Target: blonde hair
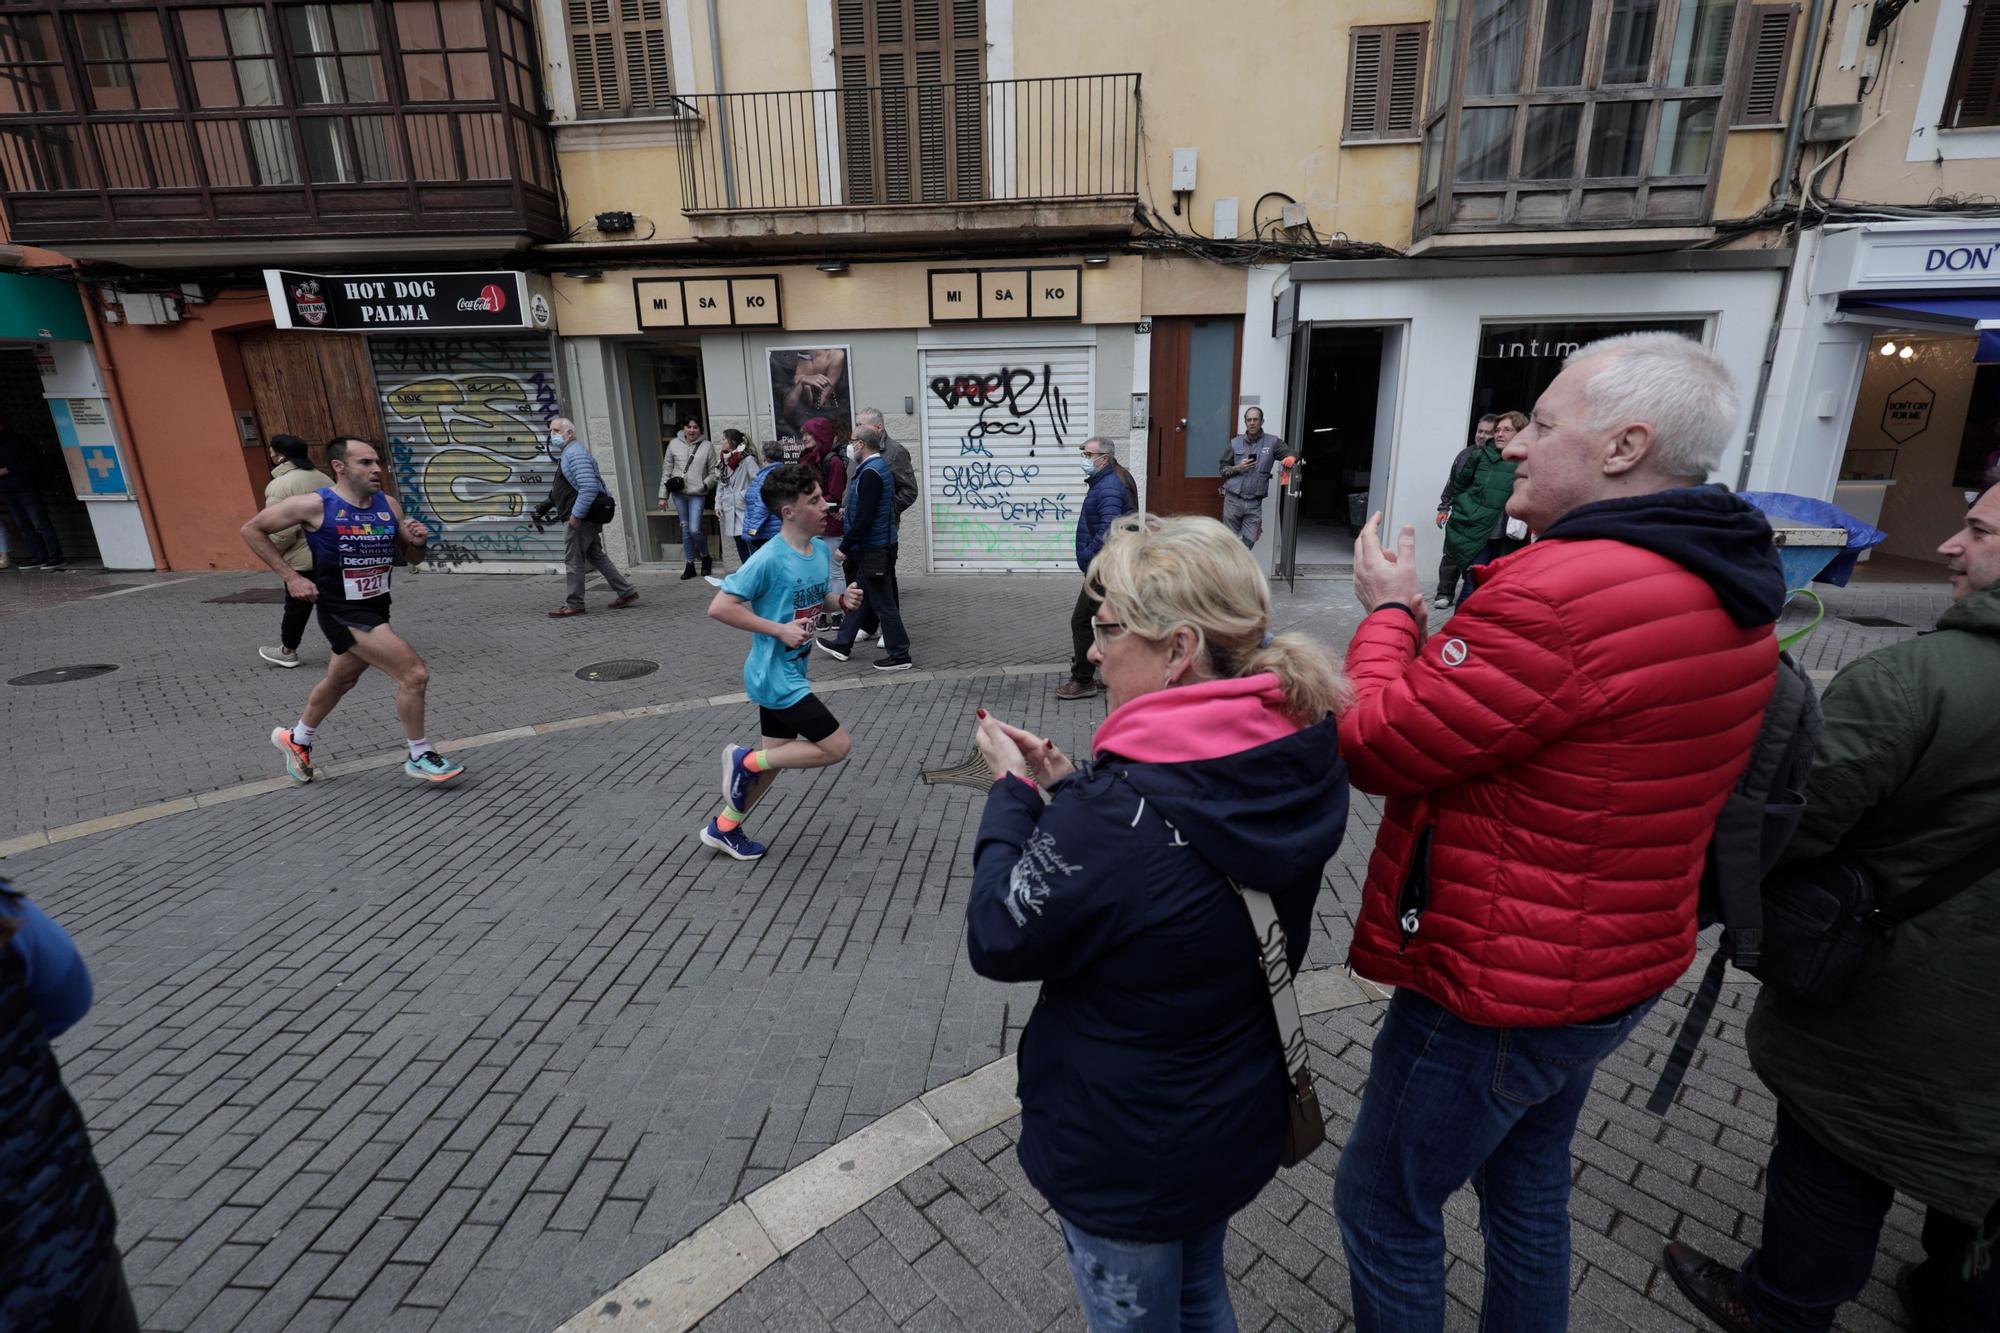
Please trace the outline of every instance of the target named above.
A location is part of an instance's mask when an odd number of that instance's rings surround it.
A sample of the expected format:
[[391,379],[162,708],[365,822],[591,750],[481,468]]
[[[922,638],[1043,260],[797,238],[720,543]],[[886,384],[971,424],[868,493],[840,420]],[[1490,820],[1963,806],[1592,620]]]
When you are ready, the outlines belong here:
[[1103,547],[1086,572],[1087,584],[1128,632],[1157,644],[1183,625],[1195,631],[1197,656],[1205,656],[1215,677],[1234,678],[1269,672],[1277,677],[1290,719],[1307,726],[1348,705],[1351,690],[1323,645],[1300,633],[1268,636],[1271,613],[1268,585],[1242,542],[1216,519],[1197,516],[1128,515],[1115,520]]

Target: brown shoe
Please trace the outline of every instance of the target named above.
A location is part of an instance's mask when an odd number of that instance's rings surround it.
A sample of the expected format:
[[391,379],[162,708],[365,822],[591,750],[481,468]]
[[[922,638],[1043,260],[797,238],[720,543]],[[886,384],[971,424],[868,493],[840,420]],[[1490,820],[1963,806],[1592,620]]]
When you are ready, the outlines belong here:
[[615,598],[609,605],[611,609],[622,609],[635,603],[639,597],[639,592],[635,589]]
[[587,614],[585,609],[564,605],[548,612],[547,615],[552,618],[565,618]]
[[1095,697],[1098,691],[1093,683],[1076,681],[1072,679],[1064,682],[1055,689],[1055,696],[1060,700],[1072,701]]
[[1666,1271],[1682,1294],[1717,1327],[1732,1333],[1759,1333],[1762,1328],[1735,1293],[1737,1271],[1682,1243],[1672,1242],[1664,1247],[1663,1258]]

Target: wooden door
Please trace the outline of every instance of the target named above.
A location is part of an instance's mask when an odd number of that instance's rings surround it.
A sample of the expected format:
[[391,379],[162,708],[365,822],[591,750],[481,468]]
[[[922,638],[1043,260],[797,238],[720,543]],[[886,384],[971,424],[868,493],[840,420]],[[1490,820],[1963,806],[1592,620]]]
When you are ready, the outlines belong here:
[[259,426],[260,443],[246,446],[246,467],[259,498],[270,471],[263,448],[274,435],[287,432],[307,440],[324,471],[323,446],[335,435],[349,434],[381,444],[384,438],[365,337],[360,335],[269,330],[238,335],[237,344]]
[[1236,405],[1239,385],[1242,321],[1237,315],[1206,317],[1158,317],[1152,321],[1148,455],[1148,510],[1163,514],[1202,514],[1221,517],[1219,461],[1236,431]]

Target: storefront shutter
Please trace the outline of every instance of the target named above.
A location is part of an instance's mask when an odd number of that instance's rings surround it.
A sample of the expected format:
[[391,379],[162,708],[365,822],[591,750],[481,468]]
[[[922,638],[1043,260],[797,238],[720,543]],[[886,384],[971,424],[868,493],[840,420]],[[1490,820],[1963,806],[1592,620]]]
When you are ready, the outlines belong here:
[[1093,432],[1093,349],[1087,346],[929,349],[923,353],[923,477],[933,568],[940,570],[1074,570],[1074,532],[1086,485],[1079,448]]
[[1960,128],[2000,124],[2000,0],[1971,0],[1967,6],[1944,119],[1947,128]]
[[433,560],[450,565],[561,564],[565,529],[560,520],[538,533],[528,516],[549,495],[555,468],[546,451],[547,421],[559,411],[550,341],[546,336],[503,337],[371,336],[369,350],[398,493],[406,512],[431,526]]

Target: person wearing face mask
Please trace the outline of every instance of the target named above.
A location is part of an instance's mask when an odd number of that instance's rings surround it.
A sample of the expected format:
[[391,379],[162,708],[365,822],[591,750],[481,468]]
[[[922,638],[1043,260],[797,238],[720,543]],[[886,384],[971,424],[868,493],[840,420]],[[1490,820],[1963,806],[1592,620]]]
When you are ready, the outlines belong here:
[[703,435],[699,420],[690,417],[667,448],[661,494],[663,505],[670,502],[679,520],[686,566],[680,578],[687,581],[696,577],[698,561],[701,575],[712,574],[712,559],[708,553],[702,522],[707,503],[720,478],[720,457],[713,443]]
[[1476,446],[1452,475],[1450,488],[1453,498],[1446,526],[1446,553],[1457,563],[1461,583],[1455,595],[1440,585],[1435,603],[1461,604],[1475,587],[1475,569],[1520,545],[1505,536],[1506,505],[1512,490],[1517,465],[1501,453],[1528,423],[1526,415],[1515,410],[1497,416],[1490,439]]
[[[879,622],[884,655],[874,664],[877,671],[896,672],[912,669],[910,645],[891,580],[898,552],[893,476],[881,452],[882,432],[866,425],[855,432],[854,445],[859,461],[850,478],[843,507],[845,522],[840,551],[845,578],[862,586]],[[849,616],[833,639],[815,639],[820,648],[838,660],[849,660],[860,618]]]
[[567,593],[565,604],[547,613],[553,619],[586,614],[584,593],[588,567],[597,569],[615,594],[610,609],[624,609],[638,600],[638,591],[610,559],[601,542],[602,524],[588,518],[596,498],[606,492],[594,460],[569,419],[559,416],[550,422],[550,449],[559,456],[559,482],[546,508],[566,517],[565,558]]
[[[1081,446],[1087,491],[1079,512],[1075,540],[1076,557],[1079,569],[1087,572],[1118,518],[1137,511],[1137,496],[1129,474],[1116,462],[1114,441],[1094,436]],[[1073,649],[1070,678],[1055,689],[1057,699],[1068,701],[1092,698],[1098,693],[1089,656],[1095,637],[1090,625],[1099,604],[1086,577],[1074,607],[1071,622]]]
[[[294,434],[273,435],[269,449],[273,469],[265,490],[265,507],[333,485],[332,479],[314,468],[306,441]],[[286,593],[279,646],[257,648],[261,659],[275,666],[288,669],[300,666],[298,652],[314,603]],[[272,541],[291,567],[309,575],[312,569],[313,557],[302,527],[295,526],[273,535]]]

